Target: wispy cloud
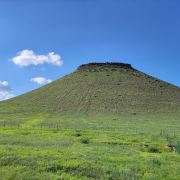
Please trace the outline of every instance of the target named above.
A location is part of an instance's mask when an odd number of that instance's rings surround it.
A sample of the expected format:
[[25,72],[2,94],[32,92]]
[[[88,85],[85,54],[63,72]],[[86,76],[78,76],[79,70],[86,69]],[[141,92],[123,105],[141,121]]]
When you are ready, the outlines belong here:
[[58,66],[59,66],[63,65],[63,61],[60,55],[58,54],[53,53],[55,52],[51,52],[46,55],[42,55],[36,54],[34,51],[26,49],[21,51],[17,54],[18,55],[12,58],[12,62],[21,67],[24,67],[32,65],[41,65],[46,63],[51,64]]
[[10,98],[14,97],[14,95],[10,86],[9,87],[9,83],[6,81],[0,81],[0,101],[6,100]]
[[51,79],[47,79],[43,77],[34,77],[36,78],[32,78],[31,81],[36,83],[40,85],[44,85],[52,82],[52,80]]

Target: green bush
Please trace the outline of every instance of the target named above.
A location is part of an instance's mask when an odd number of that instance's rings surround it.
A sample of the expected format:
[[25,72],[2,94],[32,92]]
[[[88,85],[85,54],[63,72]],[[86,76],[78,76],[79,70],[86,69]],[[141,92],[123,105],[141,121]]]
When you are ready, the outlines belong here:
[[79,132],[77,132],[73,134],[73,136],[80,137],[81,135],[81,133]]
[[81,138],[80,142],[84,144],[89,144],[90,141],[88,137],[84,137],[82,138]]
[[148,147],[148,152],[153,153],[159,153],[160,152],[158,148],[153,146],[149,146],[151,147]]
[[175,149],[178,154],[180,154],[180,142],[177,142],[176,146],[175,144]]

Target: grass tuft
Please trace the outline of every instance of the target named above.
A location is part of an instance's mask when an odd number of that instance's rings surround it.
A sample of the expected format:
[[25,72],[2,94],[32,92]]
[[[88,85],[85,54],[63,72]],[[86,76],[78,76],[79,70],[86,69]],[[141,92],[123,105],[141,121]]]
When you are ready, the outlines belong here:
[[84,144],[89,144],[90,142],[89,138],[87,137],[82,137],[80,140],[81,143]]
[[148,152],[153,153],[160,153],[159,149],[157,147],[151,146],[149,148],[148,146],[148,150],[147,148]]

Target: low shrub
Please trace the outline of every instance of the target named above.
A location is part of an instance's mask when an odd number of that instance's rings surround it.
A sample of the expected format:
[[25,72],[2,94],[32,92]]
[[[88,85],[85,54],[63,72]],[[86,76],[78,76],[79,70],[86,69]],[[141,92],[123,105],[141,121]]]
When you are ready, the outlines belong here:
[[73,134],[73,136],[80,137],[81,135],[81,133],[79,132],[77,132]]
[[177,142],[176,146],[175,144],[175,150],[179,155],[180,153],[180,142]]
[[148,147],[148,152],[153,153],[159,153],[160,152],[158,148],[153,146],[149,146],[151,147]]
[[84,137],[80,139],[80,142],[84,144],[89,144],[90,141],[88,137]]

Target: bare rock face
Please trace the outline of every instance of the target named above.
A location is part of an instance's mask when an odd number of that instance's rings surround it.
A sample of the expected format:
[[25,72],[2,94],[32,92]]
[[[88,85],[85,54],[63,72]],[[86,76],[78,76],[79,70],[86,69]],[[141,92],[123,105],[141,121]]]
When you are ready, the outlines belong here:
[[117,71],[115,70],[129,69],[134,70],[134,69],[131,65],[131,64],[122,63],[114,62],[108,62],[104,63],[92,63],[84,64],[80,66],[79,66],[77,70],[80,71],[97,71],[108,70]]

